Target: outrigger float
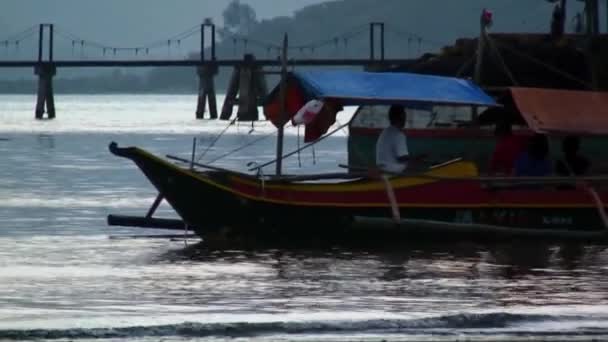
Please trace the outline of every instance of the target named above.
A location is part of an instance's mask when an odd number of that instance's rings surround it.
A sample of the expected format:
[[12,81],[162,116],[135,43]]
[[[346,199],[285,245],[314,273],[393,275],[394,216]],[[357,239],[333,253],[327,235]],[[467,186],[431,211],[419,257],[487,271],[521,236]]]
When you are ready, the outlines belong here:
[[[437,238],[450,237],[467,239],[475,237],[496,238],[519,237],[603,240],[608,237],[608,217],[605,206],[608,195],[608,176],[600,175],[585,177],[492,177],[480,175],[479,160],[454,159],[426,169],[398,175],[379,172],[368,165],[347,165],[344,172],[304,175],[283,175],[279,163],[284,156],[281,149],[275,162],[279,164],[275,175],[255,173],[263,164],[251,170],[253,174],[219,168],[182,159],[175,163],[136,147],[121,148],[114,141],[109,147],[112,154],[132,160],[160,193],[146,218],[109,217],[110,224],[154,226],[152,215],[162,199],[166,200],[184,221],[160,221],[162,228],[184,229],[184,225],[195,231],[203,240],[249,238],[257,241],[303,239],[342,241],[356,239],[415,237]],[[331,117],[342,106],[360,105],[373,106],[404,105],[410,111],[464,110],[499,107],[495,100],[470,81],[453,78],[401,73],[377,73],[342,71],[311,71],[285,74],[279,87],[266,105],[267,113],[279,112],[278,127],[282,127],[302,104],[313,98],[334,104],[319,114]],[[608,93],[516,88],[510,90],[529,132],[540,132],[556,138],[569,134],[580,135],[584,141],[603,139],[608,133]],[[386,119],[386,111],[375,110],[365,114],[375,124]],[[452,127],[449,133],[452,138],[470,131],[470,127]],[[356,114],[350,122],[351,132],[365,122]],[[431,155],[437,145],[429,135],[425,147]],[[482,150],[492,150],[493,143],[487,139],[479,142]],[[416,134],[410,134],[409,140],[416,141]],[[349,153],[353,153],[352,140],[349,144]]]

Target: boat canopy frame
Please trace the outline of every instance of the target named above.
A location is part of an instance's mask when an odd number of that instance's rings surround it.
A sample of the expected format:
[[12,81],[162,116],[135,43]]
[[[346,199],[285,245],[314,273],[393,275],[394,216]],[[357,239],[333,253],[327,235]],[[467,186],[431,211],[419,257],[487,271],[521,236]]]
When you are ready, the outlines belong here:
[[[422,108],[434,105],[497,107],[498,103],[470,80],[449,77],[398,72],[375,72],[344,70],[317,70],[313,71],[294,71],[287,74],[284,80],[272,90],[264,102],[265,115],[281,129],[284,124],[309,100],[319,100],[333,103],[332,108],[339,110],[344,106],[377,105],[399,105]],[[351,123],[352,119],[326,135],[327,131],[313,141],[296,150],[284,155],[277,155],[276,159],[253,167],[248,171],[256,171],[316,144]],[[319,117],[325,115],[336,115],[335,111],[321,111],[315,120],[328,120]],[[281,85],[285,86],[282,92]]]

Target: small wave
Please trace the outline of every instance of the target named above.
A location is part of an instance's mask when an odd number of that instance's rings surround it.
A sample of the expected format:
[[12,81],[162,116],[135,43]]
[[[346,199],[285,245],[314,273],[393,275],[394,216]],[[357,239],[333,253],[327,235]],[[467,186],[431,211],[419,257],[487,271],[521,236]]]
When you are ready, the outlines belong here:
[[[324,321],[302,322],[265,322],[207,323],[195,323],[191,322],[166,325],[105,328],[91,328],[87,329],[79,328],[59,330],[36,329],[28,330],[0,330],[0,339],[10,340],[33,339],[83,339],[161,337],[206,337],[210,336],[233,337],[239,337],[281,334],[327,334],[334,333],[347,334],[368,333],[373,332],[391,334],[403,333],[412,334],[430,333],[435,334],[449,334],[451,330],[456,330],[452,333],[466,333],[468,329],[477,334],[482,334],[485,329],[489,334],[494,329],[514,327],[522,323],[557,321],[570,321],[585,318],[568,316],[530,315],[503,313],[489,313],[487,314],[463,314],[417,319],[384,319],[360,321]],[[523,333],[537,336],[550,335],[608,335],[608,329],[575,329],[571,331],[551,331],[509,330],[511,334],[518,335]]]
[[43,197],[43,195],[33,194],[22,194],[12,196],[0,197],[1,202],[0,208],[21,208],[25,207],[30,208],[110,208],[114,209],[121,208],[146,208],[154,201],[154,197],[140,197],[126,196],[120,197],[117,195],[97,194],[97,196],[76,196],[50,197],[52,196]]

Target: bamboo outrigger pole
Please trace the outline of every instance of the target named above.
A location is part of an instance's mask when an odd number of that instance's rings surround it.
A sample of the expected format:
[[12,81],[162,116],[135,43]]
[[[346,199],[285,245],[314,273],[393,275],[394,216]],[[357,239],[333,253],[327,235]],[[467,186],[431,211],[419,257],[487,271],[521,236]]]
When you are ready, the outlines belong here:
[[283,147],[284,131],[284,126],[286,122],[286,109],[287,63],[287,59],[288,37],[286,33],[284,36],[281,57],[281,70],[280,93],[280,117],[277,137],[276,158],[276,175],[280,176],[282,172]]

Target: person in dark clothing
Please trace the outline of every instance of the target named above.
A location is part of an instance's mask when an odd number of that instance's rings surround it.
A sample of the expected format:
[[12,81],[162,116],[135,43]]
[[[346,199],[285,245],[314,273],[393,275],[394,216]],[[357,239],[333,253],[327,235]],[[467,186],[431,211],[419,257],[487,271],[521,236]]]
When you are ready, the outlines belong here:
[[527,150],[520,154],[514,165],[514,172],[515,176],[523,176],[540,177],[549,175],[552,170],[551,163],[548,157],[549,147],[547,138],[544,134],[536,134],[530,138]]
[[489,170],[490,174],[497,175],[503,174],[508,176],[512,174],[516,159],[517,159],[521,152],[526,147],[527,137],[513,134],[511,123],[507,121],[501,121],[496,125],[495,132],[497,139],[496,145],[490,161]]
[[586,174],[590,166],[589,160],[579,154],[580,144],[580,139],[575,136],[566,136],[562,143],[562,150],[564,155],[563,159],[556,162],[555,168],[558,175],[563,176],[578,176]]

